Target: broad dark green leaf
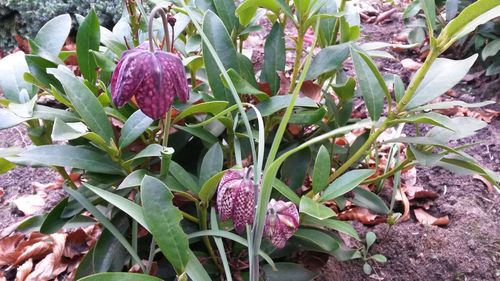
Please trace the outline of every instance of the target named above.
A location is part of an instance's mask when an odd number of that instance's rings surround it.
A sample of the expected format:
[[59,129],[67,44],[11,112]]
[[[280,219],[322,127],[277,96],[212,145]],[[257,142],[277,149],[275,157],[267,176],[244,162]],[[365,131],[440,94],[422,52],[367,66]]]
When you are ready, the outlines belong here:
[[298,238],[313,247],[320,251],[327,252],[331,252],[339,248],[339,243],[333,238],[329,235],[323,232],[318,230],[312,229],[299,228],[297,232],[294,235],[295,238]]
[[25,72],[29,72],[28,66],[23,52],[19,51],[9,55],[5,57],[0,60],[0,89],[2,90],[4,95],[8,100],[19,103],[21,102],[19,95],[22,89],[26,89],[31,97],[35,94],[33,86],[28,83],[24,81],[23,76]]
[[427,167],[431,167],[441,160],[444,156],[443,154],[435,154],[418,150],[415,146],[411,145],[410,144],[410,148],[417,161],[422,165]]
[[88,172],[104,173],[107,174],[123,175],[123,171],[120,166],[111,160],[107,155],[81,147],[66,145],[45,145],[31,148],[19,155],[21,157],[45,165],[52,166],[69,167],[82,169]]
[[88,127],[94,132],[101,136],[108,143],[113,137],[113,131],[104,110],[95,96],[78,78],[74,76],[70,70],[60,65],[57,69],[51,69],[47,71],[54,75],[62,84],[68,97],[71,101],[75,108],[75,109],[85,122]]
[[322,191],[327,187],[328,183],[328,178],[330,174],[331,170],[331,166],[330,155],[329,151],[322,145],[319,150],[315,160],[313,173],[312,178],[313,193],[318,193]]
[[170,161],[169,171],[172,175],[185,189],[193,191],[196,194],[198,194],[200,190],[200,187],[197,182],[195,178],[180,165],[174,161]]
[[198,104],[191,105],[191,106],[184,110],[176,117],[172,123],[174,124],[183,119],[191,115],[193,115],[199,113],[209,113],[213,115],[215,115],[223,111],[227,107],[228,103],[229,102],[223,101],[211,101],[209,102],[205,102]]
[[199,194],[199,198],[208,205],[212,198],[215,194],[217,190],[218,185],[223,176],[226,172],[226,170],[218,173],[213,176],[204,183],[203,184],[200,190]]
[[42,26],[34,39],[34,42],[43,49],[48,52],[54,55],[58,55],[62,48],[70,32],[72,24],[71,18],[69,14],[64,14],[53,18]]
[[[50,84],[56,89],[62,92],[63,88],[59,81],[51,74],[47,73],[47,69],[53,68],[57,68],[57,64],[50,61],[37,55],[30,54],[25,57],[29,69],[29,73],[25,73],[24,77],[27,82],[27,77],[36,78],[37,84],[41,84],[45,87],[49,88]],[[67,104],[63,101],[58,99],[58,98],[55,94],[55,97],[60,103]]]
[[201,281],[211,281],[211,279],[207,272],[196,256],[194,255],[192,251],[188,251],[189,256],[189,260],[187,265],[186,266],[186,271],[188,275],[192,280]]
[[77,58],[82,75],[92,83],[95,83],[97,75],[97,66],[94,58],[90,50],[99,51],[100,37],[100,29],[99,20],[96,13],[94,9],[91,9],[89,13],[85,18],[83,22],[81,23],[77,33],[76,40],[77,47],[76,48],[77,54]]
[[278,179],[275,179],[274,183],[273,184],[274,189],[275,189],[289,200],[295,204],[299,206],[301,198],[294,192],[284,183]]
[[[119,240],[115,238],[109,230],[105,229],[100,236],[99,239],[94,247],[92,254],[93,269],[93,273],[104,272],[119,272],[123,270],[123,265],[130,257],[127,253],[125,248],[121,244]],[[121,213],[116,215],[111,221],[121,233],[127,233],[130,223],[128,217]]]
[[360,240],[359,236],[357,232],[352,225],[348,222],[338,220],[334,219],[330,219],[320,220],[316,218],[308,216],[304,216],[301,220],[301,225],[311,226],[318,227],[325,227],[329,229],[338,231],[348,235],[354,238],[359,241]]
[[442,58],[439,58],[435,60],[411,99],[406,106],[406,109],[411,109],[429,102],[443,94],[457,84],[468,72],[478,57],[477,53],[464,60],[454,60]]
[[110,272],[106,273],[100,273],[89,276],[79,279],[79,281],[162,281],[162,279],[149,275],[136,273],[116,272]]
[[125,123],[121,131],[121,135],[119,141],[119,145],[120,149],[122,149],[130,144],[143,134],[143,132],[155,121],[147,116],[139,109],[130,116]]
[[182,215],[178,209],[172,204],[173,195],[170,191],[167,186],[157,179],[146,175],[141,185],[141,197],[143,205],[143,210],[146,222],[149,227],[154,238],[161,250],[178,274],[184,272],[189,259],[188,253],[189,249],[188,238],[179,223],[182,219]]
[[130,159],[129,159],[124,163],[129,163],[135,160],[143,158],[152,157],[161,157],[161,153],[163,150],[163,146],[158,144],[151,144],[142,150],[137,154]]
[[233,31],[237,29],[239,24],[238,19],[235,14],[236,6],[234,1],[232,0],[213,0],[213,2],[217,12],[217,14],[224,24],[228,32],[232,35]]
[[353,203],[358,206],[367,208],[378,213],[383,214],[389,214],[389,209],[381,198],[375,194],[367,190],[360,188],[354,188],[354,197],[352,200]]
[[[228,69],[227,73],[234,85],[236,89],[239,94],[248,94],[255,95],[256,98],[260,101],[268,100],[269,98],[267,94],[257,89],[251,84],[240,76],[234,69]],[[228,86],[227,85],[226,81],[224,81],[226,86]]]
[[263,265],[264,277],[264,281],[284,281],[282,280],[291,281],[311,281],[315,279],[318,274],[311,271],[303,267],[302,265],[294,263],[282,262],[284,263],[275,263],[277,271],[273,270],[269,265]]
[[322,201],[332,200],[352,190],[358,186],[362,182],[369,177],[374,174],[374,170],[359,169],[347,172],[332,182],[326,189],[321,197]]
[[196,127],[182,126],[174,125],[174,128],[184,131],[200,139],[205,142],[209,145],[212,145],[218,142],[218,138],[215,136],[209,131],[202,127]]
[[377,75],[370,66],[369,58],[368,58],[354,49],[351,49],[351,54],[353,61],[354,67],[356,72],[361,93],[362,93],[366,107],[367,107],[370,117],[373,121],[377,121],[380,117],[383,109],[384,103],[385,93],[384,89],[385,83],[382,85],[377,77]]
[[141,169],[140,170],[136,170],[129,174],[120,184],[117,189],[118,190],[127,188],[132,187],[140,186],[141,183],[145,175],[149,173],[147,170]]
[[64,190],[79,203],[93,215],[106,229],[112,233],[112,234],[128,252],[132,258],[134,262],[141,265],[141,269],[144,270],[144,267],[141,260],[128,241],[109,219],[103,214],[83,195],[78,191],[64,186]]
[[40,232],[46,234],[50,234],[55,233],[62,229],[62,227],[71,219],[67,218],[61,218],[61,215],[68,202],[68,198],[65,198],[59,202],[46,216],[43,222],[40,227]]
[[[334,44],[333,40],[335,37],[334,33],[333,33],[336,22],[336,18],[332,17],[326,18],[320,18],[319,35],[318,33],[320,43],[322,48],[329,46]],[[337,12],[337,5],[336,1],[327,1],[318,11],[319,14],[325,14],[329,15],[333,14]]]
[[314,57],[308,72],[305,79],[308,80],[312,80],[323,74],[339,69],[344,61],[346,60],[349,54],[349,44],[341,44],[338,45],[327,47],[323,49]]
[[219,143],[217,142],[210,148],[204,157],[201,166],[200,170],[199,185],[200,186],[204,185],[206,181],[210,179],[213,176],[218,173],[222,170],[223,162],[223,152],[221,147]]
[[440,47],[447,45],[449,42],[453,42],[468,34],[474,30],[480,25],[485,23],[492,19],[497,17],[500,13],[500,0],[478,0],[466,8],[442,30],[437,40]]
[[315,110],[298,110],[292,114],[289,120],[290,125],[291,124],[295,124],[312,125],[317,123],[321,121],[327,112],[327,109],[323,106],[322,106]]
[[299,210],[300,213],[303,213],[315,218],[321,220],[327,219],[331,217],[336,216],[335,212],[330,208],[324,205],[319,202],[315,201],[310,198],[306,196],[302,196],[300,201]]
[[283,29],[277,21],[273,26],[266,40],[264,48],[264,62],[261,77],[261,81],[269,83],[269,87],[272,95],[276,94],[280,88],[280,79],[277,73],[279,71],[284,71],[285,67],[285,48],[284,33]]
[[435,0],[419,0],[420,5],[422,9],[424,12],[428,27],[432,31],[436,29],[436,5]]
[[100,197],[130,216],[147,230],[149,231],[149,229],[143,214],[141,207],[132,201],[126,198],[116,194],[97,187],[91,185],[87,183],[84,183],[85,187],[92,191]]
[[[256,106],[262,116],[265,117],[270,115],[289,106],[292,96],[291,94],[289,95],[282,95],[274,96],[267,100],[260,103]],[[295,107],[303,107],[316,108],[317,104],[311,99],[306,97],[300,97],[296,99]],[[251,120],[255,119],[257,117],[255,111],[252,109],[247,112],[248,119]]]
[[[218,16],[211,11],[206,11],[203,23],[203,31],[216,51],[225,68],[228,69],[232,68],[239,71],[239,66],[237,57],[237,53],[232,41],[223,23]],[[225,88],[220,78],[221,72],[215,60],[210,52],[209,52],[205,43],[203,43],[204,61],[210,86],[212,93],[217,100],[223,100],[228,101],[233,104],[234,100],[229,90]]]

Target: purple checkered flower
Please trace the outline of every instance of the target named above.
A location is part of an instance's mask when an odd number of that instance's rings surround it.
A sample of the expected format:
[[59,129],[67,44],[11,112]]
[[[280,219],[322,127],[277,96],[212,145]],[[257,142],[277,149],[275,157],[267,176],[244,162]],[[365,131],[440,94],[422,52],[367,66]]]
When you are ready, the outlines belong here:
[[297,231],[299,224],[299,214],[296,205],[291,202],[278,201],[271,199],[268,205],[264,233],[265,237],[267,237],[276,248],[282,248],[286,245],[286,241]]
[[141,46],[124,52],[112,76],[111,87],[113,102],[118,106],[122,106],[130,100],[134,95],[140,109],[148,116],[154,119],[159,119],[163,117],[172,104],[174,97],[178,97],[181,102],[186,102],[189,94],[185,71],[181,60],[176,56],[170,53],[162,51],[157,48],[153,52],[148,50],[147,43],[143,43]]
[[235,227],[236,232],[241,233],[245,230],[246,224],[252,224],[253,222],[255,207],[255,191],[253,185],[253,174],[251,170],[247,168],[239,170],[230,170],[224,174],[218,187],[217,200],[217,207],[220,219],[224,221],[231,219]]

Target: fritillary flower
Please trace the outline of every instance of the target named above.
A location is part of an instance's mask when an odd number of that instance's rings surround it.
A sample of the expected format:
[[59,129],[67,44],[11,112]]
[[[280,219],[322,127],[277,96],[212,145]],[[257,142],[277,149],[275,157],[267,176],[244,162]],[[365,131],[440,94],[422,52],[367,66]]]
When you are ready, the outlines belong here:
[[269,239],[272,244],[277,248],[282,248],[286,245],[286,241],[298,230],[299,222],[299,214],[296,205],[291,202],[278,201],[271,199],[268,205],[264,232],[264,236]]

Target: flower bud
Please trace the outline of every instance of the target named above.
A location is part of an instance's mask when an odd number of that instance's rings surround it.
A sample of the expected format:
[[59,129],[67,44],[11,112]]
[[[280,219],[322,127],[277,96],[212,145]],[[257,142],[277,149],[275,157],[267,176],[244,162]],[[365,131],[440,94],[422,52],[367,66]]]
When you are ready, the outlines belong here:
[[217,198],[217,207],[220,219],[224,221],[224,220],[232,219],[236,232],[241,233],[245,230],[246,224],[252,224],[254,215],[255,205],[255,192],[253,184],[253,176],[251,170],[246,168],[241,170],[230,170],[224,174],[218,187]]
[[137,102],[139,107],[145,114],[153,119],[158,119],[163,117],[172,104],[174,97],[178,97],[181,102],[186,102],[188,98],[189,92],[186,76],[182,62],[178,57],[170,53],[155,49],[154,53],[147,49],[147,43],[143,43],[141,46],[124,52],[113,74],[111,84],[111,89],[113,101],[117,106],[122,106],[134,96]]
[[264,234],[276,248],[282,248],[286,245],[286,241],[298,230],[299,222],[299,214],[296,205],[291,202],[278,201],[271,199],[268,205],[265,225]]

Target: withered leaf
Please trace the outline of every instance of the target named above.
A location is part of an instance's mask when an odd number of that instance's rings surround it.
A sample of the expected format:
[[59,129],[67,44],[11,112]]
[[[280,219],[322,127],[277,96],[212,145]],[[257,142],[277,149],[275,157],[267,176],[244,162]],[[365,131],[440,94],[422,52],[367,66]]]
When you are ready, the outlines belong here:
[[448,225],[449,223],[449,217],[445,216],[437,218],[429,214],[422,209],[415,209],[414,212],[417,219],[421,224],[433,225],[440,226]]

